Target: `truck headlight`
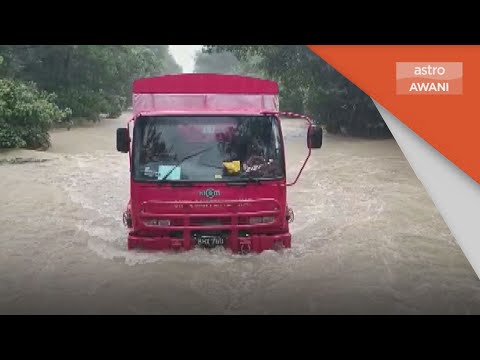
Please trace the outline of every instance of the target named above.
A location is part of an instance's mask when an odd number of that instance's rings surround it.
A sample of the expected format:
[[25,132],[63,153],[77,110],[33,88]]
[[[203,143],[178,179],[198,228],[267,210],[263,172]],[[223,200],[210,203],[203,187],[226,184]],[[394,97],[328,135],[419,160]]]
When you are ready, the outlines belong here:
[[250,225],[252,225],[264,223],[269,223],[274,221],[274,217],[251,217],[249,220]]
[[152,219],[148,219],[144,221],[145,225],[150,226],[170,226],[170,220]]

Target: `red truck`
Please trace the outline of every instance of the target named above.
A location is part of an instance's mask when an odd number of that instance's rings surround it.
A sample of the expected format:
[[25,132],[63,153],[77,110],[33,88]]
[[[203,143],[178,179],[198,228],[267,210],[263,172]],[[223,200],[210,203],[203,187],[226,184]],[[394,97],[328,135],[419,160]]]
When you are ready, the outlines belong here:
[[[236,253],[261,252],[265,250],[291,247],[289,224],[293,219],[293,213],[287,204],[287,187],[296,183],[313,149],[322,147],[322,127],[314,126],[307,116],[279,112],[279,88],[277,82],[244,76],[213,74],[178,74],[134,80],[133,88],[133,117],[124,128],[117,129],[117,151],[129,154],[131,179],[130,198],[123,216],[124,223],[128,229],[128,249],[189,250],[195,247],[210,248],[219,246],[227,248]],[[287,184],[285,151],[281,117],[299,118],[308,123],[308,134],[305,140],[306,158],[294,181]]]

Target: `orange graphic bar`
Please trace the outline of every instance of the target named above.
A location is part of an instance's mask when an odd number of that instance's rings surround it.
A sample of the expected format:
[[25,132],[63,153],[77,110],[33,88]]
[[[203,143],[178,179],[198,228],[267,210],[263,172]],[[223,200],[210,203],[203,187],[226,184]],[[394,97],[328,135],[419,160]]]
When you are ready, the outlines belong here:
[[480,113],[478,105],[480,101],[480,46],[370,46],[362,45],[350,46],[308,45],[309,48],[389,111],[402,122],[480,184]]

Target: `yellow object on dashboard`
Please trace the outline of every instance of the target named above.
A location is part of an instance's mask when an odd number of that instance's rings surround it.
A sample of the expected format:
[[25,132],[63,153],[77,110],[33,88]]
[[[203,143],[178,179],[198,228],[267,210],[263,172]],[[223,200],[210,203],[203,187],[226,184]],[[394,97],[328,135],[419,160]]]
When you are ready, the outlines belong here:
[[223,165],[225,168],[228,174],[236,174],[240,172],[241,168],[241,166],[240,161],[234,161],[230,162],[224,162]]

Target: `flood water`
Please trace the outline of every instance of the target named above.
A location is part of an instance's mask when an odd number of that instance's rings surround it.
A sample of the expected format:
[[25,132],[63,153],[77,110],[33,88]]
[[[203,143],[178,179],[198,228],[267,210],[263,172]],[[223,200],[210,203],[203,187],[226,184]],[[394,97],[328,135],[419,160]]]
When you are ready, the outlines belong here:
[[[480,282],[394,140],[373,141],[326,136],[322,150],[314,150],[299,182],[289,190],[289,205],[295,210],[295,221],[292,225],[292,249],[279,252],[268,251],[259,255],[233,255],[223,250],[195,250],[186,253],[172,254],[126,250],[126,232],[122,223],[122,214],[129,195],[128,155],[115,152],[115,129],[127,122],[127,113],[122,118],[68,131],[58,130],[52,133],[53,147],[47,152],[16,151],[0,154],[0,159],[16,157],[47,160],[15,164],[0,164],[0,186],[2,197],[0,205],[0,314],[332,314],[480,314]],[[304,143],[292,138],[287,146],[291,174],[299,167]]]

